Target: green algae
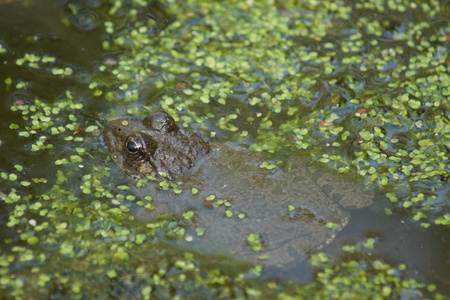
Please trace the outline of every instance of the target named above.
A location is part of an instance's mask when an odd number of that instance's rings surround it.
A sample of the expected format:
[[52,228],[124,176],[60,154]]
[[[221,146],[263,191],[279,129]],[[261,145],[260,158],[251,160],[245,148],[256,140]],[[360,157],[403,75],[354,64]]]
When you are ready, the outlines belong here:
[[[121,18],[105,22],[105,31],[112,36],[102,43],[106,49],[123,51],[117,65],[105,65],[99,70],[107,75],[96,77],[90,85],[94,96],[104,95],[109,101],[128,108],[127,114],[143,113],[159,108],[169,111],[184,126],[212,121],[220,132],[229,132],[231,139],[249,137],[254,140],[253,150],[275,153],[285,148],[315,153],[312,158],[343,173],[351,172],[388,191],[387,197],[400,208],[408,209],[412,218],[426,227],[431,223],[448,226],[450,218],[438,194],[447,176],[449,127],[445,109],[448,105],[448,48],[445,44],[448,25],[437,24],[431,30],[428,19],[440,14],[438,2],[416,4],[408,1],[371,1],[360,3],[310,1],[301,5],[288,1],[280,5],[270,1],[257,1],[214,3],[198,1],[166,1],[167,15],[160,19],[139,18],[146,1],[116,2],[110,9],[111,15],[125,14],[131,27],[121,28]],[[10,110],[22,116],[8,126],[30,153],[48,154],[56,165],[38,176],[29,176],[30,167],[23,161],[0,174],[9,183],[2,199],[11,209],[6,226],[15,232],[3,242],[10,248],[0,255],[0,288],[9,296],[19,298],[59,295],[75,298],[111,296],[133,298],[169,297],[232,298],[266,297],[288,299],[335,297],[372,298],[422,296],[427,292],[433,293],[436,287],[418,282],[405,275],[405,265],[391,265],[364,252],[374,246],[373,240],[343,247],[344,252],[358,254],[341,261],[324,253],[314,254],[310,260],[316,268],[315,283],[300,285],[284,282],[259,282],[262,266],[239,266],[236,271],[216,267],[213,259],[159,245],[161,236],[183,239],[187,235],[181,223],[169,215],[141,226],[136,223],[126,202],[132,201],[151,210],[150,197],[137,197],[129,190],[128,181],[112,189],[109,183],[111,170],[91,157],[92,150],[106,156],[106,151],[99,144],[99,128],[94,124],[82,124],[81,111],[85,108],[77,94],[68,93],[61,102],[36,99],[28,103],[15,102]],[[19,67],[44,69],[58,77],[72,77],[72,68],[47,66],[61,63],[50,56],[28,54],[15,60]],[[395,14],[390,19],[380,14],[386,13],[418,14],[423,20],[395,27]],[[27,82],[9,79],[5,85],[15,84],[15,89],[28,89]],[[106,92],[111,81],[117,81],[123,94]],[[212,195],[205,200],[226,208],[229,203]],[[143,83],[152,92],[148,99],[138,101]],[[261,246],[261,240],[255,235],[248,240],[256,252]],[[182,191],[168,182],[161,182],[161,187],[177,193]],[[175,92],[178,82],[186,82],[182,93]],[[368,76],[375,84],[364,84],[359,76]],[[381,40],[387,32],[392,45]],[[246,123],[256,124],[256,130],[248,130]],[[241,215],[225,209],[225,216]],[[345,155],[344,147],[351,148],[352,156]],[[199,237],[206,231],[202,228],[195,228]],[[195,217],[193,212],[187,211],[182,217]],[[85,133],[73,134],[86,125]],[[64,145],[65,150],[55,150],[55,145]],[[273,164],[266,162],[262,167],[271,168]],[[407,49],[409,60],[402,60]],[[115,79],[108,78],[109,71]]]
[[[137,101],[143,83],[158,92],[145,99],[144,105],[162,108],[176,115],[181,111],[194,117],[184,121],[198,121],[200,113],[213,119],[221,130],[238,133],[240,137],[248,136],[242,118],[248,115],[259,127],[252,150],[272,153],[288,148],[314,153],[313,159],[344,173],[351,172],[364,177],[367,183],[393,191],[398,195],[394,202],[401,208],[408,208],[416,217],[420,215],[422,226],[440,223],[449,216],[434,200],[445,183],[447,175],[449,126],[445,108],[448,104],[449,88],[447,34],[448,24],[438,23],[432,27],[434,16],[440,13],[441,5],[436,1],[418,4],[407,2],[401,4],[390,1],[375,1],[353,4],[344,1],[332,3],[312,2],[298,5],[288,1],[278,5],[271,1],[242,3],[229,2],[213,4],[200,1],[179,3],[166,1],[167,12],[174,21],[151,40],[146,39],[150,33],[150,28],[165,27],[159,19],[143,20],[136,17],[132,32],[116,30],[110,34],[115,38],[106,49],[127,49],[133,56],[122,55],[119,63],[112,71],[121,82],[126,82],[125,96],[121,102]],[[250,114],[241,104],[238,110],[226,112],[227,102],[235,100],[255,108]],[[434,186],[421,201],[411,201],[425,183]],[[184,94],[173,96],[173,87],[178,80],[187,87]],[[420,15],[416,21],[405,22],[399,27],[398,17]],[[408,134],[408,144],[399,143],[397,135]],[[201,75],[210,72],[218,79],[203,80]],[[225,112],[217,118],[211,112],[215,108]],[[351,149],[352,156],[343,155],[342,149]],[[329,92],[321,93],[320,86],[328,87]],[[408,185],[409,193],[398,191]],[[158,80],[147,81],[158,73]],[[135,70],[132,65],[139,65],[139,71]],[[307,109],[307,115],[298,112]],[[408,59],[402,59],[407,51]]]

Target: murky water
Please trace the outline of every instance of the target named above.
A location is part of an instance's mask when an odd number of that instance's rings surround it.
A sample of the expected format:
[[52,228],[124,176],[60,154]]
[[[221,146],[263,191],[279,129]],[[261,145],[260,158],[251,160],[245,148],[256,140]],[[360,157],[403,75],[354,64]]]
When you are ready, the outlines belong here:
[[[163,71],[147,80],[140,88],[141,94],[134,105],[122,100],[122,91],[110,83],[114,81],[111,76],[99,70],[100,62],[115,64],[120,51],[106,52],[101,45],[105,35],[96,9],[104,5],[97,1],[22,1],[0,1],[0,41],[6,50],[0,57],[0,128],[1,150],[0,171],[9,174],[18,174],[15,180],[10,175],[0,183],[2,199],[11,194],[12,188],[27,204],[21,215],[15,203],[0,202],[0,244],[3,254],[15,257],[10,265],[5,263],[9,258],[2,257],[2,274],[15,274],[10,278],[26,278],[21,288],[32,291],[44,286],[50,295],[63,296],[70,292],[60,289],[60,281],[70,281],[75,295],[83,285],[96,297],[137,297],[142,294],[132,294],[133,287],[141,287],[142,277],[157,275],[159,269],[174,275],[173,265],[185,270],[178,262],[192,256],[209,271],[218,266],[226,274],[245,272],[249,266],[231,263],[227,258],[205,257],[197,253],[186,253],[163,242],[164,230],[173,229],[171,224],[161,223],[161,228],[151,229],[131,218],[126,209],[129,192],[118,190],[116,186],[134,184],[109,159],[101,138],[101,127],[113,117],[126,115],[127,110],[146,107],[159,108],[156,102],[164,94],[178,93],[177,89],[156,90],[153,83],[164,76]],[[371,207],[352,211],[350,222],[323,251],[340,256],[342,244],[362,242],[366,237],[374,237],[378,242],[370,254],[394,265],[405,262],[407,276],[429,284],[435,284],[441,293],[450,295],[450,231],[437,225],[426,229],[410,219],[412,215],[398,211],[393,215],[386,215],[384,209],[392,205],[381,191]],[[200,112],[214,112],[215,116],[194,127],[205,132],[216,130],[218,140],[243,139],[248,143],[254,143],[262,120],[251,120],[255,113],[244,100],[252,94],[259,95],[266,89],[262,83],[249,86],[235,86],[235,92],[225,105],[197,106],[193,110]],[[278,284],[279,293],[290,287],[288,281],[307,283],[314,281],[313,267],[308,263],[302,262],[286,268],[264,268],[260,277],[253,278],[250,270],[246,273],[253,288],[270,286],[275,280]],[[79,104],[83,104],[83,108],[59,107],[61,112],[57,114],[48,113],[55,127],[65,127],[55,134],[43,129],[44,116],[39,119],[40,125],[33,129],[31,119],[34,112],[42,110],[45,115],[67,99]],[[345,97],[354,91],[344,83],[328,89],[325,82],[321,89],[313,91],[319,106],[327,102],[330,92]],[[220,117],[228,115],[230,111],[238,111],[240,116],[235,124],[248,135],[244,138],[236,136],[217,125]],[[116,97],[117,102],[105,100],[104,96],[96,97],[90,83],[101,78]],[[19,66],[16,61],[26,54],[55,57],[57,61],[48,63],[38,62],[39,68],[34,68],[29,62]],[[181,283],[176,294],[183,295],[183,290],[195,291],[205,297],[208,286],[197,289],[192,288],[199,279],[192,275],[192,283]],[[154,244],[138,242],[131,248],[128,238],[145,234],[154,238]],[[46,136],[44,144],[53,147],[34,151],[39,136]],[[369,88],[380,84],[369,76],[360,80]],[[26,105],[35,106],[28,115],[21,114],[20,108]],[[60,278],[48,280],[42,274],[57,273]],[[199,74],[209,80],[217,80],[216,74]],[[17,132],[33,130],[37,132],[28,137]],[[95,288],[102,285],[109,288],[107,295]],[[275,123],[283,124],[283,117],[274,118]],[[308,116],[310,107],[305,106],[304,119]],[[107,196],[104,187],[111,189],[112,197]],[[127,258],[117,262],[118,253]],[[48,105],[38,106],[36,99]],[[11,111],[11,106],[19,107],[19,111]],[[282,158],[284,154],[274,154],[275,158]],[[133,271],[138,270],[136,274],[127,269],[131,264]],[[123,234],[111,235],[108,230]],[[19,129],[11,128],[11,124],[17,124]],[[77,153],[84,158],[78,162]],[[117,252],[109,253],[109,246]],[[15,226],[10,225],[15,220],[19,220]],[[200,279],[208,276],[201,272]],[[172,81],[179,82],[182,75]],[[7,288],[9,282],[1,283]],[[10,294],[12,284],[7,289]]]

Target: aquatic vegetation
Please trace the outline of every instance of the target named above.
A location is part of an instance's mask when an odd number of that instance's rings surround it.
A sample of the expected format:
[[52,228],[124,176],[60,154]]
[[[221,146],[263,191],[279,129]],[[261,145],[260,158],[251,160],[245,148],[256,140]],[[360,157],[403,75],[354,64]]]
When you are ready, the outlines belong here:
[[[285,150],[303,152],[330,169],[359,176],[385,193],[393,204],[385,208],[386,214],[405,213],[424,227],[450,225],[448,197],[448,145],[450,126],[448,121],[449,77],[449,6],[439,1],[310,1],[299,3],[295,1],[166,1],[151,7],[145,0],[110,1],[99,8],[92,4],[96,20],[91,30],[100,24],[105,38],[100,42],[107,53],[95,67],[98,72],[87,76],[52,52],[28,45],[16,53],[6,38],[0,37],[0,61],[9,68],[0,85],[8,94],[8,115],[1,123],[1,150],[11,159],[0,164],[2,217],[0,267],[0,293],[17,298],[60,296],[74,298],[93,297],[160,298],[213,297],[244,298],[268,296],[273,298],[336,297],[440,297],[435,284],[425,284],[410,278],[404,264],[389,263],[368,253],[375,241],[369,239],[354,245],[344,245],[341,257],[322,253],[312,255],[311,260],[316,269],[314,282],[303,284],[261,278],[264,271],[261,266],[250,266],[179,250],[163,242],[165,237],[180,238],[186,234],[181,220],[167,214],[148,224],[138,224],[130,211],[129,202],[152,210],[151,196],[141,197],[132,193],[125,177],[111,183],[114,174],[101,159],[108,155],[100,139],[100,124],[111,117],[141,114],[157,109],[167,110],[182,126],[193,125],[210,133],[211,138],[244,139],[252,141],[252,150],[262,152],[269,157],[263,168],[285,163],[281,154]],[[63,93],[53,98],[40,96],[36,90],[40,77],[64,81]],[[70,85],[88,82],[89,96]],[[257,236],[248,237],[256,252],[261,243]],[[162,182],[160,188],[178,192],[177,186]],[[214,205],[226,205],[212,195],[206,201]],[[74,5],[66,13],[76,15],[83,9]],[[181,218],[193,218],[188,210]],[[195,228],[200,237],[205,228]]]
[[[167,14],[149,19],[142,18],[142,10],[132,11],[132,29],[116,29],[108,22],[108,29],[114,39],[105,45],[107,49],[127,49],[111,71],[118,78],[125,95],[116,101],[151,107],[160,107],[172,113],[183,112],[180,117],[186,125],[194,120],[202,125],[201,115],[214,120],[219,128],[247,138],[250,134],[245,127],[250,121],[258,130],[250,135],[257,142],[251,147],[256,151],[276,152],[288,147],[314,153],[314,159],[344,173],[351,172],[364,177],[367,182],[389,191],[388,196],[399,208],[410,210],[416,220],[426,227],[433,224],[449,225],[450,216],[441,201],[449,194],[444,187],[447,177],[449,124],[447,114],[449,91],[448,52],[448,24],[434,19],[441,11],[440,2],[395,4],[391,2],[375,1],[360,3],[332,2],[291,3],[235,2],[219,3],[166,1]],[[422,185],[433,186],[423,191]],[[411,15],[418,17],[408,22]]]

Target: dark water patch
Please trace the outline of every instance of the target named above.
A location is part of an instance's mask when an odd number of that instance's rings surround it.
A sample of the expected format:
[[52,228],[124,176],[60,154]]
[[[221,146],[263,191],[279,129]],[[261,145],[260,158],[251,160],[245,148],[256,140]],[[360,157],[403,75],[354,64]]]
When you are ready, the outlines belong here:
[[352,212],[352,218],[348,226],[344,230],[340,232],[337,238],[337,244],[349,242],[356,237],[368,236],[376,238],[379,242],[378,246],[371,251],[371,254],[377,257],[382,257],[392,264],[401,263],[405,263],[408,269],[408,275],[420,281],[437,283],[441,293],[446,294],[450,292],[448,288],[448,283],[450,279],[447,271],[450,264],[450,254],[449,247],[450,240],[446,238],[449,233],[447,229],[435,226],[430,228],[425,229],[409,219],[407,214],[402,213],[398,213],[394,215],[386,216],[382,210],[374,211],[369,208]]
[[[66,16],[62,9],[62,3],[57,1],[45,1],[36,6],[30,6],[28,10],[19,2],[4,5],[0,11],[0,23],[2,27],[6,29],[3,33],[1,38],[14,52],[16,58],[28,52],[35,53],[54,55],[61,60],[62,64],[69,63],[81,67],[89,68],[91,63],[102,51],[101,46],[98,42],[100,32],[84,33],[78,33],[73,31],[70,26],[66,26],[63,21]],[[40,11],[49,13],[41,16]],[[15,34],[7,34],[8,31],[17,33]],[[90,58],[89,62],[86,58]]]

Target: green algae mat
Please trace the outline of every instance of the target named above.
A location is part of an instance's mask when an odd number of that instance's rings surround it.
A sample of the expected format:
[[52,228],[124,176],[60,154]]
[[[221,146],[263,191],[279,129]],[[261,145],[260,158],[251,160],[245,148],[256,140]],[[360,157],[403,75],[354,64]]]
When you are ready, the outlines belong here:
[[[0,177],[0,296],[7,299],[53,298],[94,299],[249,299],[357,298],[361,299],[410,298],[450,298],[449,207],[449,165],[450,1],[373,0],[369,1],[140,1],[0,1]],[[314,165],[361,179],[379,193],[370,209],[352,212],[352,220],[331,245],[312,250],[307,261],[274,267],[237,261],[229,257],[207,255],[177,246],[176,240],[186,238],[183,217],[165,214],[145,223],[137,221],[135,207],[152,210],[152,196],[136,193],[142,183],[126,176],[112,162],[101,138],[103,126],[112,119],[144,116],[156,110],[167,110],[181,126],[193,128],[213,141],[246,143],[250,149],[266,157],[265,168],[288,165],[287,154],[308,157]],[[159,188],[170,193],[182,193],[174,183],[162,181]],[[248,243],[260,246],[257,236]]]

